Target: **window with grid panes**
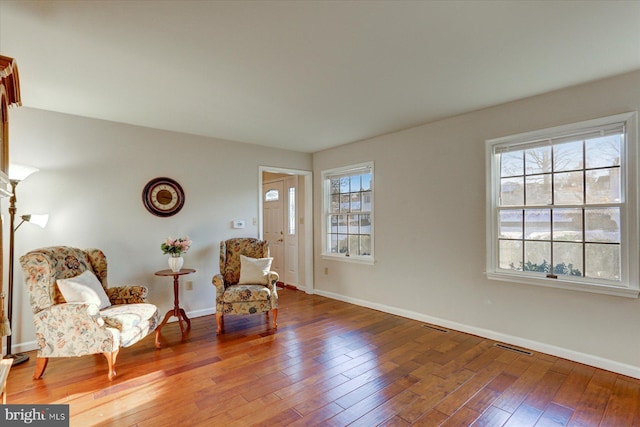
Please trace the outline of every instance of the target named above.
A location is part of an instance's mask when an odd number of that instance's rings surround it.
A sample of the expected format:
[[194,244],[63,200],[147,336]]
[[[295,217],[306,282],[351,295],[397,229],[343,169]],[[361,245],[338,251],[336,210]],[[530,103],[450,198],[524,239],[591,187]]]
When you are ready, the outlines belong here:
[[630,113],[551,129],[487,141],[488,171],[487,235],[488,240],[487,274],[489,278],[596,292],[638,297],[638,198],[636,114]]
[[323,209],[324,213],[323,230],[323,256],[367,262],[373,262],[373,163],[367,163],[348,167],[329,170],[322,173],[323,184]]

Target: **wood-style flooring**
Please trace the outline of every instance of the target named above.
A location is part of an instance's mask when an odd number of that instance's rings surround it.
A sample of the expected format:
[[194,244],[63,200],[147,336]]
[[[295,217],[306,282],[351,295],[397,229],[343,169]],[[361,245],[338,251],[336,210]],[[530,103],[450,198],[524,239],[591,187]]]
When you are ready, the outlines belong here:
[[438,426],[640,426],[640,380],[536,352],[531,356],[495,347],[492,340],[454,331],[437,331],[420,322],[288,289],[280,292],[279,330],[270,330],[264,315],[225,317],[226,334],[217,337],[214,315],[193,319],[190,335],[182,343],[177,323],[169,323],[163,330],[163,349],[155,350],[153,334],[130,348],[121,349],[116,366],[117,378],[108,382],[106,361],[102,355],[51,360],[42,380],[32,380],[35,352],[27,363],[13,367],[8,380],[8,404],[70,404],[71,426],[285,426],[321,425],[326,426]]

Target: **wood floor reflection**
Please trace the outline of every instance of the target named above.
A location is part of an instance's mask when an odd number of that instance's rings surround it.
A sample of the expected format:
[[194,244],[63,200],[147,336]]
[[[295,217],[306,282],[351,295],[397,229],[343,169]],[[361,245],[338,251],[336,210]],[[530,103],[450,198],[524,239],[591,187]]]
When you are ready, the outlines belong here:
[[531,356],[495,347],[493,341],[454,331],[439,331],[412,320],[289,289],[281,291],[277,333],[269,328],[264,315],[225,318],[226,334],[217,337],[214,315],[192,319],[192,330],[183,343],[177,323],[168,324],[163,330],[165,348],[156,351],[152,335],[131,348],[121,349],[116,368],[117,376],[112,383],[107,380],[105,359],[101,355],[51,360],[43,380],[32,381],[35,353],[27,363],[13,367],[9,376],[7,403],[70,404],[71,426],[281,426],[285,425],[368,426],[444,425],[449,426],[640,426],[640,380],[536,352]]

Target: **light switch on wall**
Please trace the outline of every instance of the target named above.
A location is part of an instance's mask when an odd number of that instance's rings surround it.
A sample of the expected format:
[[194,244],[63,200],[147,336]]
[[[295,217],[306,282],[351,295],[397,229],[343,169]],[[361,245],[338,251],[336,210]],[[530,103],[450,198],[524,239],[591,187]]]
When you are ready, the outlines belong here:
[[244,220],[233,220],[232,223],[232,228],[237,229],[241,229],[245,228],[246,224],[246,221]]

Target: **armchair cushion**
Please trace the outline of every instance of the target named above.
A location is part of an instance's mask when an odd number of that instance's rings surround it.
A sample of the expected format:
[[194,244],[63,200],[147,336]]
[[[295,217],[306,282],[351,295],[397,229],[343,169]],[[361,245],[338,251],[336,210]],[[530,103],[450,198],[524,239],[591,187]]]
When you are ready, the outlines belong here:
[[251,284],[259,284],[268,285],[268,278],[273,258],[253,258],[242,255],[240,255],[241,264],[240,269],[240,276],[238,284],[242,285]]
[[86,270],[79,275],[71,278],[57,280],[57,285],[66,302],[71,303],[80,303],[95,304],[100,309],[109,307],[111,303],[102,285],[93,272]]
[[116,329],[120,332],[120,341],[122,347],[127,347],[143,338],[155,329],[156,322],[149,322],[156,316],[157,310],[155,305],[143,303],[134,304],[114,305],[100,311],[102,318],[107,326]]
[[242,285],[241,284],[228,287],[221,298],[226,303],[257,301],[269,301],[271,297],[271,291],[267,286],[259,285]]

